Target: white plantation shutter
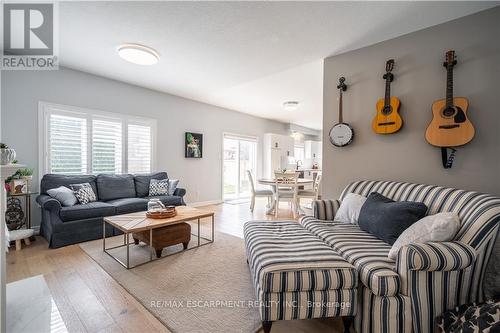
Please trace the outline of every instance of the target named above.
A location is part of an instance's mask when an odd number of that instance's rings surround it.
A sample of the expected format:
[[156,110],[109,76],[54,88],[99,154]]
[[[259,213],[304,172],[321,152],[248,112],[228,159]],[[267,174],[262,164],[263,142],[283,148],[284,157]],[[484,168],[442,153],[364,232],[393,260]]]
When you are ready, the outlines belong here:
[[48,136],[49,144],[49,173],[78,174],[83,174],[87,172],[87,119],[78,117],[66,116],[51,114],[49,118],[49,138]]
[[155,158],[156,123],[154,119],[135,117],[68,106],[39,102],[39,142],[40,160],[43,160],[43,167],[39,169],[42,175],[48,173],[68,174],[131,173],[147,173],[152,171]]
[[128,157],[128,173],[147,173],[151,171],[151,152],[152,148],[151,131],[151,127],[146,125],[128,124],[128,149],[127,153]]
[[113,121],[94,119],[92,122],[92,174],[107,173],[122,173],[122,125],[121,121]]

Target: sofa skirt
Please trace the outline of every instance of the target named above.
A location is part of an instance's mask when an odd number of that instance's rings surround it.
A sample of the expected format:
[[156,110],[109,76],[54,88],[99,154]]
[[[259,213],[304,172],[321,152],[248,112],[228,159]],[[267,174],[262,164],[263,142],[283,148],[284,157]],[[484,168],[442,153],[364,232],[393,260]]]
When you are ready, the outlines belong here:
[[355,288],[353,289],[340,289],[334,290],[312,291],[274,292],[271,293],[258,290],[258,299],[261,317],[263,321],[290,320],[334,317],[345,316],[354,316],[357,309],[357,292]]
[[393,296],[378,296],[372,293],[372,291],[360,283],[358,290],[358,306],[357,313],[355,317],[355,328],[357,333],[410,333],[413,331],[411,301],[409,297],[400,294]]

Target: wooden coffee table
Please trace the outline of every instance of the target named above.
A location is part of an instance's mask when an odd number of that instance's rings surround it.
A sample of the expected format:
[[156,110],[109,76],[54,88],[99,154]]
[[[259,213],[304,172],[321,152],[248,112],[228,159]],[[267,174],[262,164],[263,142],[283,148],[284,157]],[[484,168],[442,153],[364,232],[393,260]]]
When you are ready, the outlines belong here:
[[[155,229],[162,228],[173,225],[191,221],[197,221],[197,246],[182,251],[185,251],[200,247],[214,242],[214,213],[196,208],[185,206],[176,206],[177,214],[175,217],[163,219],[152,219],[146,217],[146,212],[141,212],[112,216],[104,217],[103,222],[103,251],[114,259],[123,266],[128,269],[136,267],[160,258],[153,258],[156,252],[153,246],[153,234]],[[130,250],[130,246],[135,244],[129,241],[129,234],[136,233],[144,233],[149,232],[149,240],[148,244],[150,252],[150,256],[149,260],[131,267],[129,254]],[[124,233],[124,241],[122,245],[106,248],[106,224],[110,224]],[[211,239],[201,237],[200,232],[200,219],[211,217]],[[126,262],[123,262],[108,251],[109,250],[119,248],[126,247]],[[201,239],[208,241],[201,245]],[[164,228],[161,232],[165,232]],[[161,258],[169,256],[167,255]]]

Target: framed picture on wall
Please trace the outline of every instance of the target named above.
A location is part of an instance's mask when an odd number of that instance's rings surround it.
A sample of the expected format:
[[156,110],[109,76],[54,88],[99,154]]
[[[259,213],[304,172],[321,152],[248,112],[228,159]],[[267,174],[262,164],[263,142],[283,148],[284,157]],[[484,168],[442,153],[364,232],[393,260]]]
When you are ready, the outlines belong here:
[[185,157],[188,158],[202,158],[203,150],[203,134],[189,132],[185,132]]

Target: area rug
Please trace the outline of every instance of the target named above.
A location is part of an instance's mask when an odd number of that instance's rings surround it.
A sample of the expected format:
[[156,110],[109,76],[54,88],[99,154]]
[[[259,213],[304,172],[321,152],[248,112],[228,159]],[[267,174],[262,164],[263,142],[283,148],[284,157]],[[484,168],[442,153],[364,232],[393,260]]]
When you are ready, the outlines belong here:
[[[255,302],[255,296],[245,255],[243,239],[222,233],[216,233],[215,242],[198,248],[183,252],[128,270],[123,267],[102,251],[102,240],[93,241],[80,244],[81,248],[171,331],[177,333],[235,332],[250,333],[258,331],[261,326],[259,314]],[[136,247],[130,250],[132,261],[137,261],[147,257],[147,247]],[[111,238],[108,244],[123,242],[123,236]],[[180,247],[169,247],[171,252],[183,249]],[[124,248],[115,250],[124,253]],[[197,243],[193,238],[190,245]]]

